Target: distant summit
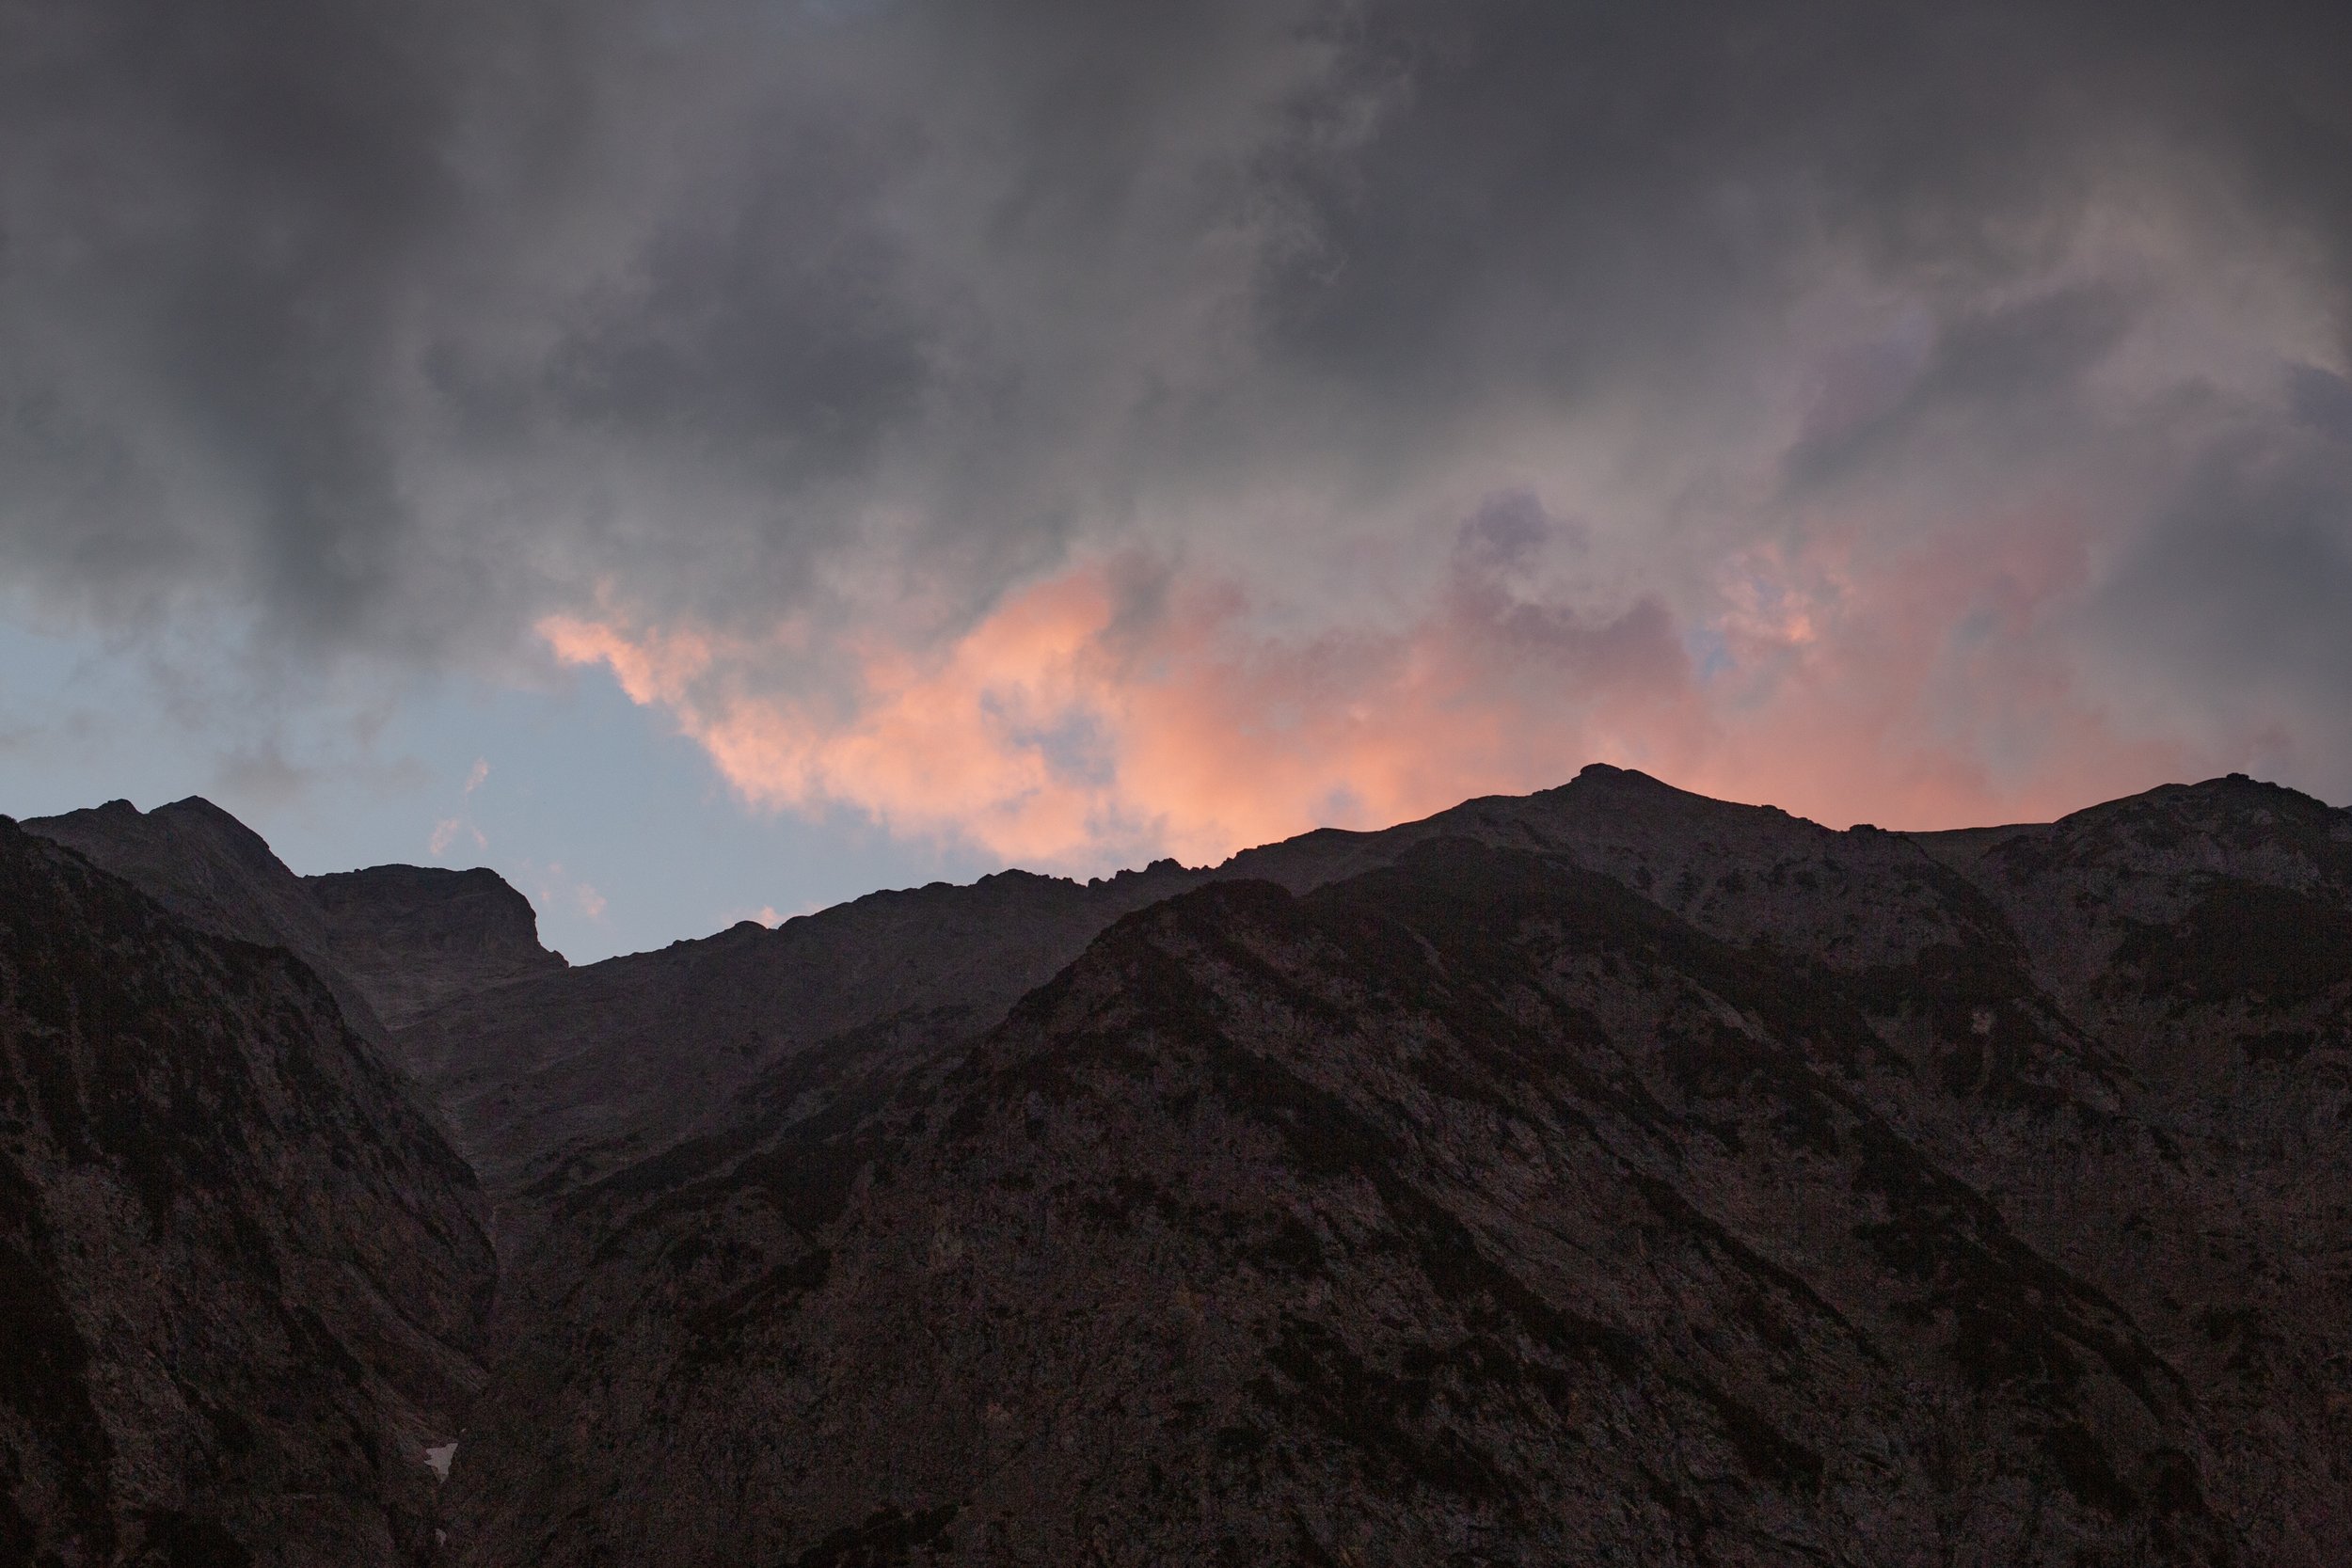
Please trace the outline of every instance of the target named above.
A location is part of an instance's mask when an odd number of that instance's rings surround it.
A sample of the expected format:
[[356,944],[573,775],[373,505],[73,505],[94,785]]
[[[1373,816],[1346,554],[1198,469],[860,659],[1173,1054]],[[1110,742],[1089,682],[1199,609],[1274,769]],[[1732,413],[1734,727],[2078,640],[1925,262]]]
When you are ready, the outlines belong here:
[[564,966],[540,944],[530,902],[491,871],[395,866],[300,878],[279,862],[263,840],[225,811],[197,796],[141,813],[126,801],[22,823],[24,831],[65,845],[135,885],[201,929],[248,942],[285,946],[315,964],[363,1028],[396,1027],[440,1000]]

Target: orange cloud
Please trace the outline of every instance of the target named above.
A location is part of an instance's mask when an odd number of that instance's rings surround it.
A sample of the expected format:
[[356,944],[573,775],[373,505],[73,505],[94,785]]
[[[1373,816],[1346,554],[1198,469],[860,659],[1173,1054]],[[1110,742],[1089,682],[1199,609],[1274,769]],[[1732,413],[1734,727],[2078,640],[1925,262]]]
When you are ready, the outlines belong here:
[[2215,757],[2178,736],[2126,735],[2077,685],[2066,649],[2067,615],[2090,589],[2090,535],[2071,511],[2061,505],[1955,527],[1904,550],[1870,552],[1863,525],[1830,531],[1810,550],[1791,558],[1768,552],[1736,563],[1721,626],[1733,665],[1717,686],[1709,739],[1677,782],[1705,792],[1774,802],[1823,821],[1927,829],[2048,817],[2175,778],[2214,770]]
[[632,701],[665,707],[748,802],[783,809],[858,808],[896,834],[957,836],[1011,862],[1081,871],[1167,852],[1196,863],[1320,825],[1375,826],[1426,814],[1473,795],[1543,788],[1594,759],[1641,767],[1707,794],[1771,802],[1827,821],[1927,828],[2054,814],[2177,775],[2196,760],[2182,744],[2121,736],[2074,689],[2046,629],[2088,583],[2085,537],[2059,514],[1961,530],[1903,553],[1864,556],[1859,528],[1797,553],[1762,553],[1730,562],[1708,633],[1722,650],[1718,668],[1693,669],[1682,629],[1655,599],[1600,617],[1520,595],[1469,530],[1452,573],[1411,625],[1284,640],[1255,629],[1247,594],[1213,580],[1152,581],[1131,562],[1091,560],[1016,594],[958,639],[921,652],[879,641],[844,650],[854,673],[847,696],[787,696],[766,679],[775,649],[604,615],[548,618],[538,629],[563,661],[608,667]]
[[1467,570],[1421,623],[1399,633],[1353,632],[1293,641],[1252,635],[1245,597],[1221,584],[1178,584],[1154,603],[1134,603],[1131,562],[1092,562],[1028,588],[946,647],[922,654],[881,644],[853,650],[855,697],[846,704],[779,696],[741,678],[759,656],[700,632],[634,626],[618,618],[548,617],[538,629],[564,661],[609,667],[632,700],[666,706],[745,800],[777,808],[854,805],[897,833],[960,835],[999,855],[1041,865],[1081,867],[1145,851],[1214,861],[1236,847],[1326,824],[1376,825],[1437,809],[1469,793],[1538,787],[1691,705],[1686,660],[1665,612],[1652,602],[1603,621],[1513,601]]

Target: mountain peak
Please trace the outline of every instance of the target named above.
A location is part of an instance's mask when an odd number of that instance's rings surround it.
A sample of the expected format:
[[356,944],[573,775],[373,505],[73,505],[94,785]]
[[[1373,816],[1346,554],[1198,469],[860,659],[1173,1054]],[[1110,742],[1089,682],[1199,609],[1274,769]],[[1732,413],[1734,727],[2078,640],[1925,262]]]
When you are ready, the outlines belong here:
[[357,1026],[376,1035],[453,994],[564,965],[540,944],[530,901],[492,871],[391,865],[309,878],[295,876],[251,828],[211,800],[193,795],[142,814],[127,800],[25,822],[24,830],[64,845],[131,883],[201,929],[238,940],[290,949],[322,974]]

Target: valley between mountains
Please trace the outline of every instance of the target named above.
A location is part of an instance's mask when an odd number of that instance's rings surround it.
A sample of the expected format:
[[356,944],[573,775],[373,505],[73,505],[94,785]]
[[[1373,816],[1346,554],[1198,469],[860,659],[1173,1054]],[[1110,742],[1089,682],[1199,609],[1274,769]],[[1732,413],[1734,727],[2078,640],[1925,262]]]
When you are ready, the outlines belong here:
[[577,969],[540,946],[530,904],[492,873],[395,867],[297,878],[235,819],[197,799],[142,813],[123,802],[0,829],[0,1562],[239,1568],[244,1565],[1488,1564],[2339,1564],[2352,1537],[2352,812],[2243,777],[2166,787],[2047,823],[1937,833],[1840,832],[1597,765],[1556,790],[1486,799],[1381,832],[1317,832],[1200,870],[1167,862],[1087,884],[1018,872],[901,892]]

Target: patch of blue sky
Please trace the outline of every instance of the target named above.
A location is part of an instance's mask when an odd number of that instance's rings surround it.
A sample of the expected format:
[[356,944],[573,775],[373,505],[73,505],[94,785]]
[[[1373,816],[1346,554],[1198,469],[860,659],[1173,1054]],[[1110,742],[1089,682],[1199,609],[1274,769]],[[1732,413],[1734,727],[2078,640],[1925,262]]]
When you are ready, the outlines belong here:
[[545,940],[577,963],[708,934],[739,919],[787,919],[883,887],[972,879],[998,866],[968,847],[897,839],[855,813],[774,814],[748,808],[724,787],[703,752],[654,713],[635,706],[599,672],[541,692],[444,680],[408,691],[377,717],[327,704],[224,717],[214,705],[185,701],[184,672],[161,673],[151,657],[85,639],[31,631],[0,616],[0,811],[20,817],[53,814],[123,797],[144,809],[194,794],[213,800],[258,831],[289,865],[305,874],[388,863],[491,867],[532,898]]
[[1697,681],[1704,685],[1733,668],[1733,660],[1726,638],[1719,626],[1704,623],[1694,623],[1684,632],[1684,644]]

